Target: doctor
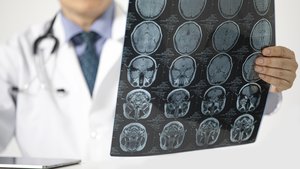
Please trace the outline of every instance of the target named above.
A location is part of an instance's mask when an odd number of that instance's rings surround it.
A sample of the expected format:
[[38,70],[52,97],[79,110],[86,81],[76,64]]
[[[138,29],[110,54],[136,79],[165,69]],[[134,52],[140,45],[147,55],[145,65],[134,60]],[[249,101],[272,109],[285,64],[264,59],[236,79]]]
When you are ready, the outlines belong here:
[[[61,10],[57,15],[55,20],[32,27],[14,38],[6,45],[0,47],[0,150],[4,149],[14,136],[24,156],[56,158],[78,158],[92,160],[103,160],[111,158],[109,154],[110,150],[114,113],[117,97],[118,82],[121,62],[122,43],[124,38],[128,0],[60,0]],[[264,57],[257,58],[256,70],[262,79],[272,85],[272,92],[280,92],[291,87],[296,76],[297,65],[293,51],[283,47],[270,47],[263,51]],[[269,107],[276,106],[277,102],[268,103]],[[277,99],[280,94],[272,94],[273,99]],[[47,38],[39,38],[45,34],[47,34]],[[85,57],[90,58],[85,61]]]

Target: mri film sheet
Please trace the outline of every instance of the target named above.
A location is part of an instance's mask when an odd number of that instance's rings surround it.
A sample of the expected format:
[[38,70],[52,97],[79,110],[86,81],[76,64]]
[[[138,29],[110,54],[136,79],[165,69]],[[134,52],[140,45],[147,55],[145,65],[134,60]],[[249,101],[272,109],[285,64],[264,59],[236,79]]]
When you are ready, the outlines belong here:
[[255,59],[261,55],[261,49],[267,46],[275,45],[274,0],[130,0],[129,5],[118,93],[111,151],[111,156],[141,156],[173,153],[246,144],[255,142],[263,114],[269,89],[269,85],[262,81],[254,70]]

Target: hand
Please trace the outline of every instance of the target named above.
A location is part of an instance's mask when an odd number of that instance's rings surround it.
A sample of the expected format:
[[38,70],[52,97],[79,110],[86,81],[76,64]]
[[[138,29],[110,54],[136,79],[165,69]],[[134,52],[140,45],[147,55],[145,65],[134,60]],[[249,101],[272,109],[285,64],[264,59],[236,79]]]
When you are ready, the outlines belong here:
[[260,78],[266,82],[272,85],[272,86],[270,90],[272,92],[280,92],[288,89],[291,88],[296,77],[296,71],[298,67],[298,65],[296,61],[294,52],[287,48],[279,46],[275,46],[273,47],[268,47],[264,49],[263,48],[262,55],[264,56],[259,56],[256,60],[255,70],[259,75]]

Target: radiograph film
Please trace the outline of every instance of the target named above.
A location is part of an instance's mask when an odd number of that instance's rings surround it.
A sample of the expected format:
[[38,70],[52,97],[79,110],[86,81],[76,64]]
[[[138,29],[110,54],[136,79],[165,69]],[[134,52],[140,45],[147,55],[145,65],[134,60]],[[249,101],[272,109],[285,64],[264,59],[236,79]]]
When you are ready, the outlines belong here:
[[222,16],[227,19],[231,19],[237,15],[240,11],[243,4],[243,0],[219,0],[218,3],[219,10]]
[[135,58],[131,61],[128,67],[128,72],[127,74],[128,80],[133,87],[148,87],[155,81],[158,67],[156,61],[152,58],[149,56],[143,55]]
[[129,0],[129,4],[120,77],[111,150],[111,156],[142,156],[173,153],[245,144],[253,143],[256,139],[263,114],[269,89],[269,85],[260,79],[254,69],[256,58],[262,55],[261,51],[264,47],[275,45],[275,27],[274,0]]
[[189,92],[185,89],[181,89],[176,89],[169,93],[167,99],[167,103],[165,103],[164,112],[166,118],[176,118],[183,117],[188,113],[190,105],[190,96]]
[[202,37],[202,31],[200,26],[196,23],[192,21],[189,21],[184,23],[176,30],[174,37],[174,46],[178,53],[187,55],[192,53],[199,47]]
[[204,11],[207,0],[179,0],[179,11],[183,18],[187,20],[191,20],[195,19],[200,16],[203,11]]
[[195,76],[196,70],[196,64],[195,59],[189,56],[182,56],[177,58],[173,61],[173,62],[170,68],[169,78],[170,82],[173,87],[186,87],[191,84]]
[[178,149],[182,144],[184,140],[186,131],[184,128],[184,125],[178,121],[174,121],[165,125],[161,133],[159,133],[160,137],[160,146],[162,150],[169,150]]
[[202,146],[213,145],[217,141],[220,134],[221,125],[220,125],[219,121],[215,118],[212,117],[205,120],[200,124],[198,129],[196,129],[196,143],[198,146]]
[[207,76],[206,74],[209,83],[212,85],[220,85],[226,82],[226,81],[229,77],[230,76],[233,65],[231,56],[225,53],[220,53],[211,59],[210,63],[208,65],[207,72]]

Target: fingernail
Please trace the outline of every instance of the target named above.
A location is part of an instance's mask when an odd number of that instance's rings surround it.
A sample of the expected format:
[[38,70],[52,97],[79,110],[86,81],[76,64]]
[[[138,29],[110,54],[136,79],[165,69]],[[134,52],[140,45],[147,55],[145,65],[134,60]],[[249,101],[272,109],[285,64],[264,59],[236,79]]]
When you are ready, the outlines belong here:
[[263,64],[264,62],[265,61],[261,58],[257,58],[256,61],[257,64]]
[[270,49],[264,49],[263,51],[263,55],[268,56],[272,53],[271,52]]

